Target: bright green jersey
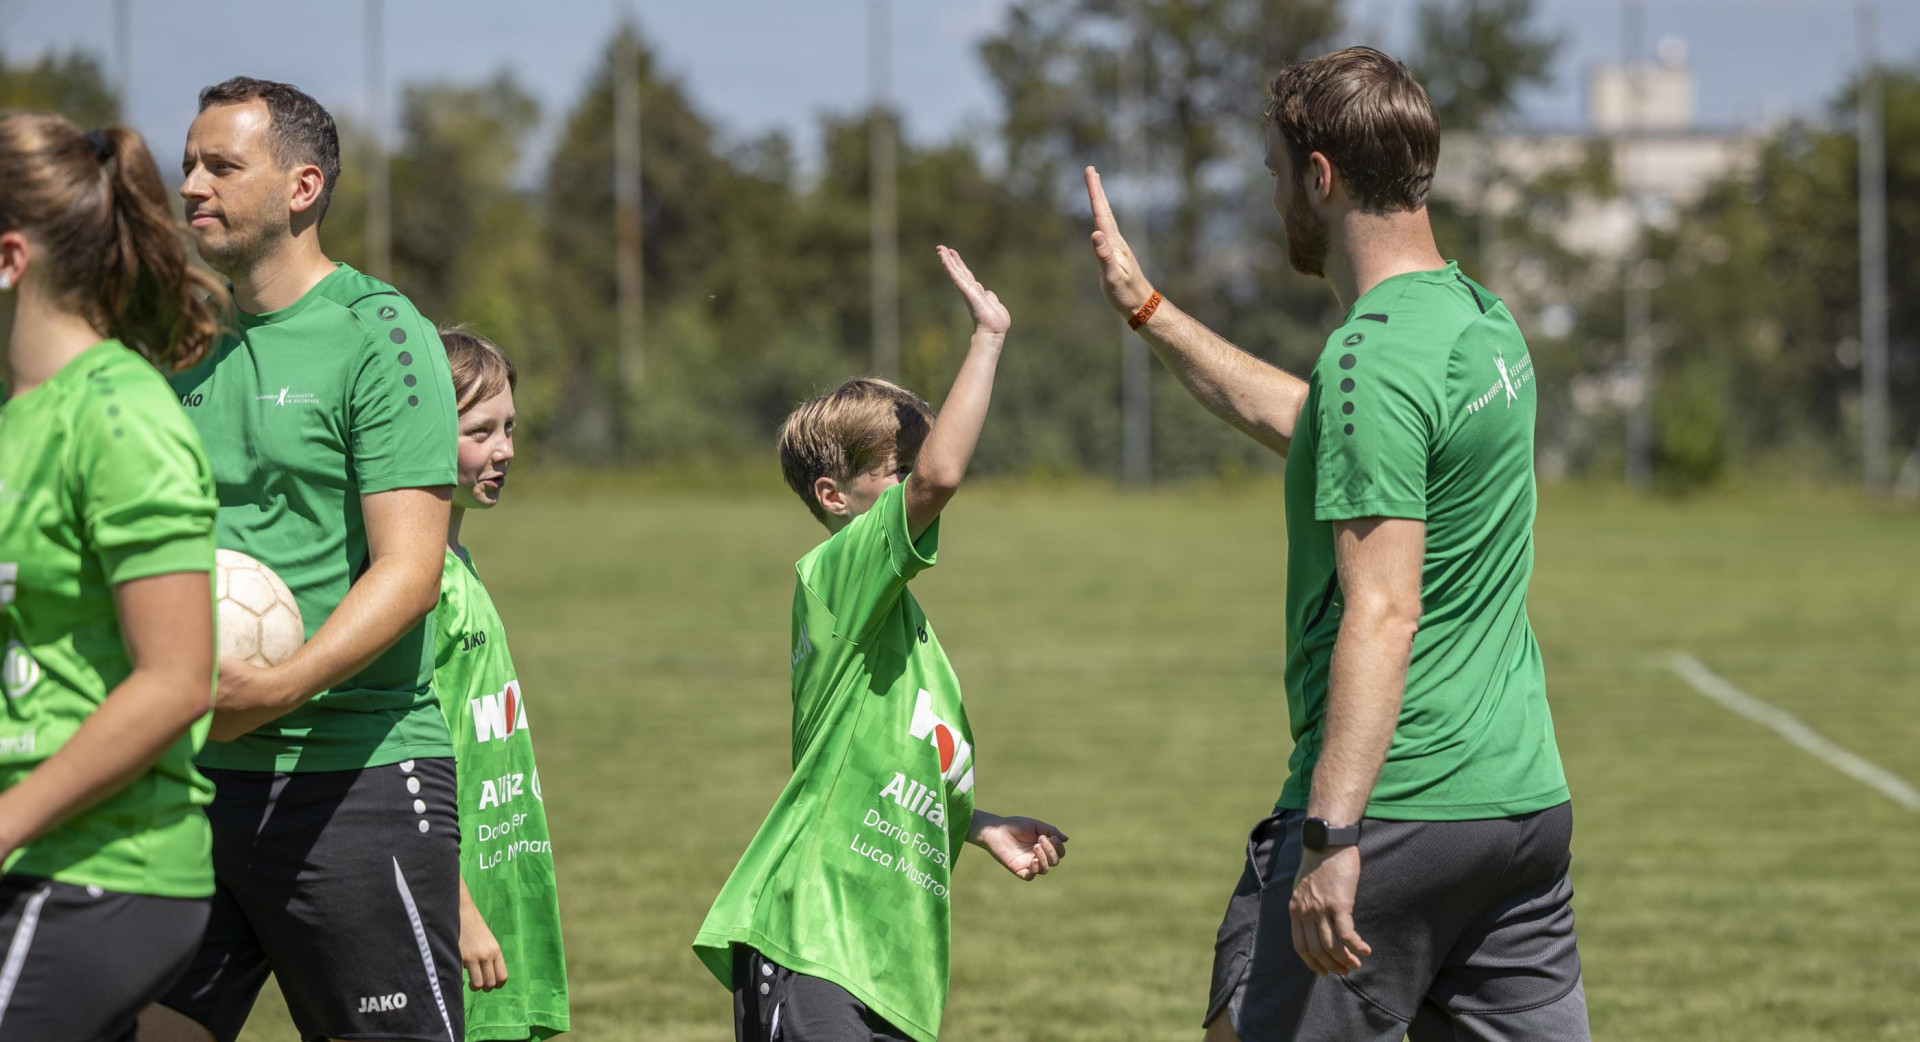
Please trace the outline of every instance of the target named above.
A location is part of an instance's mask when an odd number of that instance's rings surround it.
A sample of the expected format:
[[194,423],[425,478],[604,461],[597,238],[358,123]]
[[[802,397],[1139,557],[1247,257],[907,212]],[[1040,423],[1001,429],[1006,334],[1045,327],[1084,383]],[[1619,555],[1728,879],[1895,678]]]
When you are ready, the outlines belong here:
[[1531,813],[1569,799],[1548,709],[1541,654],[1527,617],[1526,596],[1533,560],[1535,375],[1525,341],[1504,304],[1449,264],[1441,269],[1391,277],[1359,298],[1315,365],[1288,459],[1285,502],[1289,548],[1286,687],[1295,746],[1279,806],[1304,810],[1323,737],[1330,665],[1344,603],[1336,572],[1332,522],[1373,517],[1413,519],[1426,522],[1421,609],[1398,725],[1365,813],[1372,818],[1457,821]]
[[[173,388],[205,441],[220,503],[217,537],[221,546],[249,554],[275,571],[294,593],[309,638],[320,628],[370,561],[360,496],[400,488],[452,485],[456,479],[456,416],[448,364],[435,329],[389,286],[342,265],[296,302],[271,314],[237,314],[238,329],[203,364],[172,377]],[[433,657],[431,616],[409,631],[362,672],[237,741],[209,743],[197,761],[205,766],[254,771],[333,771],[378,766],[413,758],[451,756],[447,727],[431,688]]]
[[507,985],[492,992],[465,991],[467,1040],[546,1038],[569,1030],[569,1005],[556,883],[539,774],[535,764],[525,703],[496,608],[473,567],[450,551],[446,554],[436,625],[435,687],[454,741],[462,838],[461,872],[475,904],[500,945],[508,973]]
[[[109,339],[80,354],[46,382],[8,401],[0,388],[0,686],[0,789],[12,787],[61,748],[132,670],[117,615],[113,588],[131,580],[183,572],[212,573],[215,504],[208,466],[198,437],[154,367],[120,343]],[[4,871],[130,894],[195,898],[213,893],[209,825],[201,808],[211,800],[213,788],[191,763],[206,737],[210,717],[204,717],[164,750],[154,765],[102,801],[63,822],[7,859]]]
[[717,898],[694,943],[698,954],[720,981],[731,986],[731,944],[750,945],[781,966],[832,981],[919,1042],[935,1040],[946,1000],[950,942],[949,891],[952,865],[971,827],[975,781],[973,747],[957,680],[907,582],[936,561],[938,522],[915,542],[909,535],[902,484],[887,489],[872,508],[799,560],[792,624],[793,775]]

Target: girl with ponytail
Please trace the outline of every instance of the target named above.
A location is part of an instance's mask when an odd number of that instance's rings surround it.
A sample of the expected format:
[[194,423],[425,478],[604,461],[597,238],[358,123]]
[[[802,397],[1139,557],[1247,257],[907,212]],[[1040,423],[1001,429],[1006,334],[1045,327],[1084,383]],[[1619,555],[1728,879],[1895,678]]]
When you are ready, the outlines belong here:
[[0,1041],[132,1037],[136,1014],[184,971],[207,921],[213,885],[206,805],[213,789],[191,764],[207,733],[215,660],[212,581],[216,503],[204,449],[161,373],[191,364],[212,349],[222,306],[219,286],[191,267],[153,160],[137,133],[119,126],[87,134],[57,115],[0,111],[0,293],[13,312],[0,375],[0,687],[0,941],[8,950],[0,980]]

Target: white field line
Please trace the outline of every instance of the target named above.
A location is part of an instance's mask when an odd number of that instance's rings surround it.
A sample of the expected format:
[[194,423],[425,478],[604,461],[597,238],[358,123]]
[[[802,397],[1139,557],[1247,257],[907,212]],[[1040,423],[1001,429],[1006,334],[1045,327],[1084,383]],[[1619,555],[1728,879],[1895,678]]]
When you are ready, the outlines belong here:
[[1694,657],[1685,653],[1674,653],[1667,659],[1668,668],[1687,682],[1699,693],[1738,715],[1769,728],[1796,746],[1837,770],[1878,791],[1909,811],[1920,812],[1920,791],[1901,778],[1847,750],[1812,729],[1792,714],[1747,694],[1716,674]]

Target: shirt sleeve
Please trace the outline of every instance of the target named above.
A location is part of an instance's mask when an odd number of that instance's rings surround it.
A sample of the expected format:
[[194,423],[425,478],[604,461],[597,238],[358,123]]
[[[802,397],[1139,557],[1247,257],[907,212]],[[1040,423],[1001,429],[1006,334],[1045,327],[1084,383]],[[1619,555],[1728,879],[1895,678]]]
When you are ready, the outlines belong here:
[[876,621],[892,607],[912,578],[937,562],[939,519],[929,526],[917,542],[911,538],[904,503],[905,481],[884,491],[873,507],[828,539],[815,554],[802,579],[834,618],[836,636],[857,644],[863,641]]
[[1313,404],[1317,426],[1315,519],[1324,523],[1380,516],[1426,521],[1428,461],[1436,432],[1440,429],[1441,395],[1417,362],[1421,360],[1409,346],[1380,342],[1351,347],[1339,343],[1324,354],[1316,370],[1317,393]]
[[422,319],[392,325],[372,324],[355,373],[350,398],[351,453],[361,493],[376,493],[395,489],[452,485],[457,479],[457,420],[449,367],[441,343]]
[[214,563],[214,530],[218,505],[213,493],[209,466],[197,432],[157,374],[138,373],[151,379],[131,379],[123,372],[97,375],[74,429],[75,500],[85,541],[100,561],[105,579],[112,585],[163,574],[211,571]]

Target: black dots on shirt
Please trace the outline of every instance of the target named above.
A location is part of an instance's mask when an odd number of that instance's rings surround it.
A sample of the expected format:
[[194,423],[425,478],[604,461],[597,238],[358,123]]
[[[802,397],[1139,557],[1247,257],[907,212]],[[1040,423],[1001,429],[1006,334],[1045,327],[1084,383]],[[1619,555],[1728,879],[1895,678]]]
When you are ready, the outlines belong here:
[[416,396],[410,395],[407,400],[407,404],[411,407],[417,407],[419,403],[419,398]]
[[415,387],[418,381],[417,377],[410,373],[405,375],[403,382],[407,387]]
[[397,357],[398,362],[403,366],[411,366],[413,359],[410,352],[403,351]]
[[[1342,370],[1352,371],[1357,365],[1357,355],[1348,352],[1340,358],[1338,364]],[[1355,390],[1356,382],[1352,377],[1345,377],[1340,381],[1339,388],[1342,394],[1351,394]],[[1355,402],[1345,400],[1341,405],[1341,414],[1351,416],[1355,411]],[[1349,348],[1356,345],[1365,338],[1358,333],[1348,336],[1344,342]],[[1351,436],[1355,429],[1353,423],[1346,423],[1343,428],[1344,434]]]
[[389,338],[395,345],[404,344],[407,339],[405,331],[399,328],[393,328],[389,334]]

